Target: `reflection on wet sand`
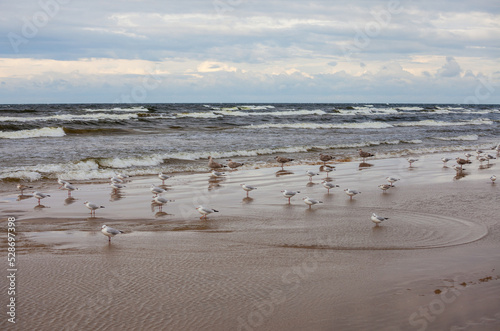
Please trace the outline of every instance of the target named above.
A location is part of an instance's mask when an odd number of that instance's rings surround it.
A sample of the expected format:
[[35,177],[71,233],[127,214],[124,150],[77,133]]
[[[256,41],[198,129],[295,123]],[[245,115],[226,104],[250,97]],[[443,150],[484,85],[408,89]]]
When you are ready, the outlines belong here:
[[368,168],[373,166],[374,165],[369,163],[363,162],[362,161],[359,165],[359,170],[364,170],[362,169]]
[[254,199],[250,197],[246,197],[242,199],[242,203],[248,204],[253,202],[254,200]]
[[278,177],[286,175],[290,175],[294,174],[294,172],[286,170],[279,170],[275,173],[276,177]]
[[69,197],[64,200],[64,205],[70,205],[76,202],[79,199],[76,199],[72,197]]

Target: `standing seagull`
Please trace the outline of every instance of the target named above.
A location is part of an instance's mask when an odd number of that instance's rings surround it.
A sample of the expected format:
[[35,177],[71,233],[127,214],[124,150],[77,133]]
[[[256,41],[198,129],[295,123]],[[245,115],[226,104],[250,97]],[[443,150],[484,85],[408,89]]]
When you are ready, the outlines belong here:
[[165,180],[169,179],[171,176],[164,174],[161,172],[158,175],[158,176],[162,181],[162,185],[164,185]]
[[32,192],[34,197],[38,199],[38,205],[40,205],[40,200],[51,196],[48,194],[42,193],[40,192],[34,191]]
[[373,221],[376,225],[377,226],[382,222],[389,219],[389,218],[379,216],[374,213],[373,213],[371,217],[372,223]]
[[305,202],[308,206],[309,204],[309,209],[311,209],[311,206],[316,204],[323,203],[322,201],[315,199],[307,197],[305,197],[303,198],[304,204]]
[[349,197],[350,195],[350,200],[352,200],[353,196],[354,196],[361,193],[361,192],[356,190],[350,189],[348,189],[348,188],[344,190]]
[[162,210],[163,205],[167,203],[168,202],[174,202],[174,200],[169,200],[160,196],[153,196],[153,202],[159,205],[159,211],[163,211]]
[[300,191],[296,191],[286,190],[287,189],[281,191],[281,192],[286,199],[287,197],[290,205],[290,201],[291,197],[295,196],[296,194],[300,193]]
[[412,166],[412,164],[420,159],[414,158],[408,158],[407,160],[411,168]]
[[111,240],[111,237],[113,237],[118,234],[123,233],[124,233],[123,231],[119,230],[109,227],[106,225],[102,225],[101,231],[104,235],[108,237],[108,241],[110,244]]
[[120,184],[112,182],[111,184],[110,182],[110,187],[114,189],[114,193],[117,193],[119,189],[121,189],[127,186]]
[[218,163],[212,159],[212,156],[209,156],[208,159],[208,165],[210,169],[219,169],[224,167],[226,166],[219,163]]
[[106,207],[102,206],[86,201],[84,203],[88,209],[89,209],[91,213],[91,217],[94,216],[95,218],[95,212],[96,210],[101,208],[105,208]]
[[323,168],[323,172],[324,170],[327,174],[327,178],[329,175],[329,173],[335,170],[335,167],[325,166]]
[[70,184],[69,182],[60,178],[57,179],[59,180],[57,180],[60,185],[59,189],[60,189],[66,184]]
[[493,184],[494,184],[497,178],[496,175],[492,175],[490,178],[490,179],[492,183]]
[[276,156],[275,159],[278,163],[281,163],[282,169],[283,171],[284,169],[284,164],[290,162],[294,160],[294,159],[284,157],[280,156]]
[[68,191],[68,195],[69,197],[71,196],[71,192],[75,190],[80,190],[71,184],[67,183],[63,185],[63,189]]
[[196,209],[199,213],[203,215],[200,219],[205,218],[203,219],[207,219],[207,215],[211,214],[212,213],[217,212],[219,211],[211,208],[204,207],[200,205],[201,206],[196,207]]
[[384,193],[393,186],[389,184],[382,184],[378,186],[383,192]]
[[443,165],[446,165],[447,162],[453,159],[445,157],[444,157],[442,158],[441,159],[442,163],[443,161]]
[[21,195],[24,195],[23,192],[25,189],[30,189],[34,187],[24,185],[22,184],[17,184],[17,189],[21,191]]
[[312,181],[312,177],[320,174],[312,171],[306,171],[307,176],[309,176],[309,181]]
[[250,185],[244,184],[240,184],[241,188],[247,192],[247,197],[249,196],[249,192],[258,188],[255,187]]
[[150,190],[151,192],[155,194],[155,196],[159,196],[157,195],[161,194],[165,192],[165,190],[159,187],[157,187],[153,184],[152,183]]
[[367,157],[371,157],[375,156],[374,154],[364,151],[361,149],[359,149],[358,152],[359,152],[359,156],[364,160],[362,161],[365,161]]
[[400,180],[400,179],[393,177],[386,177],[386,179],[391,185],[391,187],[394,187],[394,184],[395,182]]
[[464,164],[468,164],[473,163],[469,160],[466,160],[459,157],[457,157],[456,160],[457,164],[459,164],[461,169],[462,169]]
[[324,164],[326,167],[326,162],[331,161],[335,159],[335,157],[330,155],[324,154],[320,154],[319,157],[320,159]]
[[114,176],[110,178],[110,181],[116,183],[122,184],[123,182],[124,181],[116,176]]
[[331,189],[338,187],[340,186],[335,184],[334,184],[330,182],[324,181],[321,182],[321,183],[323,186],[324,187],[328,190],[328,195],[330,190]]
[[234,169],[235,169],[244,165],[244,163],[237,162],[233,161],[230,159],[227,160],[228,164],[227,164],[229,168]]

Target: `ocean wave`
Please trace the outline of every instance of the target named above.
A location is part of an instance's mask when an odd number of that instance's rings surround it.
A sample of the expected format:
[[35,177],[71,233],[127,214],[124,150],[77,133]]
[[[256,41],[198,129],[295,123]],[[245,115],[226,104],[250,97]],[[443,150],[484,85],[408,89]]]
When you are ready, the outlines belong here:
[[474,134],[472,135],[465,135],[453,137],[434,137],[433,139],[441,140],[446,141],[475,141],[479,139],[479,136]]
[[477,119],[473,120],[468,120],[453,122],[430,120],[413,121],[407,122],[393,123],[394,126],[410,127],[413,126],[455,126],[478,125],[489,125],[493,124],[493,121],[489,119]]
[[243,117],[256,116],[297,116],[320,115],[324,115],[329,113],[322,110],[288,110],[282,111],[260,112],[247,112],[236,109],[223,108],[219,110],[210,112],[190,112],[180,113],[174,114],[178,117],[206,118],[216,118],[226,116],[239,116]]
[[22,139],[42,137],[60,137],[65,136],[65,132],[64,132],[63,128],[57,127],[43,127],[45,128],[27,130],[9,131],[0,131],[0,139]]
[[110,108],[104,108],[90,109],[92,108],[83,109],[84,111],[91,112],[140,112],[149,111],[149,109],[142,106],[138,106],[140,107],[120,108],[121,107]]
[[295,123],[265,124],[244,126],[243,128],[254,129],[284,128],[301,129],[377,129],[390,128],[394,126],[388,123],[380,122],[363,122],[361,123],[335,123],[329,124],[307,123]]
[[46,116],[24,117],[0,117],[0,122],[25,122],[48,121],[64,121],[68,122],[75,121],[96,121],[115,120],[119,121],[122,120],[126,120],[138,118],[138,114],[102,114],[99,113],[95,114],[87,114],[75,115],[71,114],[57,115]]

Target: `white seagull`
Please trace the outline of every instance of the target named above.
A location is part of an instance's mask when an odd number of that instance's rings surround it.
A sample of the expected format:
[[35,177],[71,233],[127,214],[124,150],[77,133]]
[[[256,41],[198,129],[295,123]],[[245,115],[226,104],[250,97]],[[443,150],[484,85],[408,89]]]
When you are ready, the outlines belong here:
[[214,170],[212,170],[211,174],[213,175],[211,176],[218,177],[222,177],[226,175],[226,173],[225,172],[221,172]]
[[153,202],[159,205],[159,210],[162,211],[162,209],[163,205],[169,202],[173,202],[176,200],[171,200],[164,198],[160,196],[153,196]]
[[400,179],[393,177],[386,177],[386,179],[391,185],[391,187],[394,187],[394,183],[400,180]]
[[442,161],[445,166],[447,162],[452,160],[452,159],[447,157],[443,157],[442,159],[441,157],[441,161]]
[[24,185],[22,184],[17,184],[17,189],[21,191],[21,195],[23,195],[23,191],[26,189],[30,189],[34,187]]
[[413,163],[419,160],[420,159],[414,158],[408,158],[407,160],[410,165],[410,167],[412,167],[412,163]]
[[309,181],[312,181],[312,177],[320,174],[312,171],[306,171],[307,176],[309,176]]
[[110,178],[110,181],[115,183],[119,183],[119,184],[123,183],[123,180],[117,177],[118,176],[114,176]]
[[247,197],[249,196],[249,192],[253,190],[258,189],[254,186],[253,186],[245,184],[240,184],[241,188],[247,192]]
[[158,176],[162,181],[162,185],[164,185],[165,180],[169,179],[171,176],[164,174],[161,172],[158,175]]
[[165,192],[165,190],[152,184],[150,190],[151,192],[155,194],[155,196],[156,196]]
[[57,181],[60,185],[59,189],[60,189],[66,184],[70,184],[69,182],[60,178],[59,177]]
[[112,241],[111,240],[111,237],[113,237],[118,234],[123,233],[124,233],[123,231],[119,230],[109,227],[106,225],[102,225],[101,231],[104,235],[108,237],[108,242]]
[[494,184],[497,178],[497,176],[496,175],[492,175],[490,178],[491,182]]
[[68,191],[68,196],[71,196],[71,192],[75,190],[80,190],[71,184],[69,183],[67,183],[63,185],[63,189]]
[[120,179],[123,180],[127,178],[129,178],[129,177],[128,175],[124,175],[124,174],[119,173],[115,175],[115,177]]
[[385,220],[390,219],[388,218],[379,216],[374,213],[371,215],[371,219],[376,225],[376,226]]
[[306,196],[306,197],[303,198],[304,203],[305,203],[310,206],[308,207],[311,208],[311,206],[316,204],[323,203],[322,201],[316,199],[310,198]]
[[125,187],[127,186],[121,184],[112,182],[111,184],[110,182],[110,187],[113,188],[115,193],[120,189],[124,188]]
[[301,192],[300,191],[296,191],[288,190],[284,189],[286,190],[282,190],[281,192],[286,199],[287,197],[290,205],[290,199],[297,194]]
[[89,209],[91,213],[91,218],[93,214],[94,218],[95,216],[95,212],[96,210],[101,208],[105,208],[106,207],[102,206],[86,201],[84,203],[88,209]]
[[331,189],[338,187],[340,186],[327,181],[322,181],[321,183],[323,187],[325,187],[328,191],[328,195],[330,190]]
[[34,197],[38,199],[38,205],[40,205],[40,200],[51,196],[48,194],[42,193],[40,192],[34,191],[32,192]]
[[350,195],[350,200],[352,200],[353,196],[354,196],[361,193],[361,192],[356,190],[350,189],[348,189],[348,188],[344,190],[349,197]]
[[328,166],[324,166],[323,169],[327,174],[327,178],[329,175],[329,173],[335,170],[335,167]]
[[212,213],[217,212],[219,211],[211,208],[209,208],[205,207],[200,205],[201,206],[196,207],[196,209],[199,213],[203,215],[203,216],[200,217],[200,219],[205,218],[203,219],[207,219],[207,215],[211,214]]

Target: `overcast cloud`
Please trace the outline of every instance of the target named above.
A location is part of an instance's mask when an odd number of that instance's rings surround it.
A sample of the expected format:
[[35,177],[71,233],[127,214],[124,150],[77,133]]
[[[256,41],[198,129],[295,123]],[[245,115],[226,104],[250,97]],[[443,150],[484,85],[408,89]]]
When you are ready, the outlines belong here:
[[325,102],[500,103],[500,4],[497,0],[485,1],[379,1],[375,0],[329,1],[273,1],[227,0],[150,1],[44,0],[34,1],[21,0],[3,3],[0,21],[0,103],[136,102],[141,103],[168,102]]

